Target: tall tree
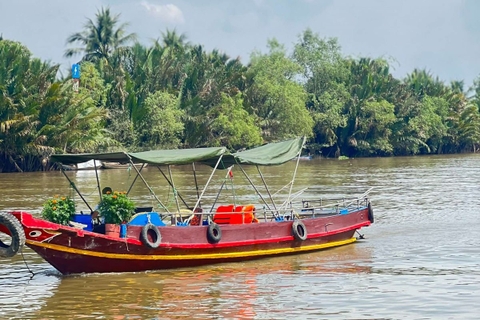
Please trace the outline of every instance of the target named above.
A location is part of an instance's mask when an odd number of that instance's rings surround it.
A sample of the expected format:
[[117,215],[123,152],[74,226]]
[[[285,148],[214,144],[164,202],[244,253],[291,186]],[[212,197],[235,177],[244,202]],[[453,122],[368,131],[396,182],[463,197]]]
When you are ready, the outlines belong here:
[[233,97],[239,93],[242,86],[246,70],[239,59],[232,59],[227,55],[216,50],[209,52],[204,51],[203,47],[197,45],[189,48],[182,80],[181,78],[180,103],[182,108],[186,113],[186,122],[185,139],[186,145],[193,147],[201,145],[208,145],[210,142],[206,139],[209,135],[210,127],[215,119],[211,117],[214,113],[210,111],[223,103],[223,94]]
[[422,99],[426,95],[433,97],[439,97],[443,95],[447,89],[445,85],[438,77],[434,77],[431,73],[425,70],[414,69],[412,73],[408,74],[404,81],[409,87],[417,97],[418,99]]
[[0,43],[0,170],[12,171],[35,170],[41,167],[41,161],[52,153],[53,149],[48,147],[47,137],[40,135],[38,131],[39,122],[38,115],[43,104],[56,98],[51,89],[54,84],[58,66],[32,58],[29,49],[17,42],[3,39]]
[[173,49],[182,50],[186,50],[184,49],[190,46],[190,44],[187,40],[187,36],[184,34],[178,34],[175,29],[171,30],[167,29],[166,32],[162,32],[162,43],[164,47],[175,48]]
[[347,117],[343,111],[345,105],[350,98],[347,85],[347,81],[350,74],[349,66],[346,59],[342,56],[340,46],[336,38],[325,39],[321,39],[318,34],[313,33],[311,29],[306,29],[299,37],[298,41],[295,45],[293,56],[294,60],[302,67],[302,79],[304,87],[308,94],[306,106],[314,120],[314,135],[309,144],[310,150],[314,152],[323,152],[326,156],[332,151],[337,154],[338,130],[346,125]]
[[114,145],[118,144],[105,129],[106,120],[108,114],[105,108],[107,87],[92,63],[88,62],[83,64],[80,82],[81,84],[78,93],[71,90],[73,80],[69,79],[60,84],[60,82],[51,88],[52,96],[61,98],[55,100],[49,99],[42,107],[39,118],[41,123],[40,132],[44,135],[49,137],[49,145],[53,146],[61,152],[94,152],[107,149],[110,145]]
[[120,14],[112,16],[109,8],[102,8],[97,12],[95,21],[88,19],[83,31],[72,34],[67,40],[67,44],[80,44],[80,47],[70,48],[65,51],[65,57],[71,57],[78,54],[84,53],[83,60],[90,61],[96,61],[103,59],[109,61],[115,51],[120,50],[125,50],[128,44],[136,40],[136,35],[133,33],[126,34],[127,23],[119,24],[119,18]]
[[148,95],[146,99],[140,115],[139,119],[135,124],[135,129],[137,133],[137,146],[141,148],[153,148],[157,147],[164,148],[177,148],[180,144],[180,140],[184,127],[181,119],[183,115],[183,111],[178,107],[177,97],[166,92],[158,91],[156,93]]
[[246,148],[261,144],[262,140],[260,129],[255,124],[255,117],[247,112],[243,106],[243,100],[240,93],[232,97],[222,93],[222,102],[210,110],[208,116],[213,120],[210,126],[210,135],[209,139],[212,145],[225,146],[230,149],[237,150],[241,148]]
[[254,113],[260,120],[260,126],[262,130],[262,134],[266,140],[282,139],[287,137],[303,135],[311,136],[312,132],[313,122],[312,118],[305,107],[307,99],[307,95],[304,88],[296,80],[301,70],[301,66],[287,57],[285,48],[275,40],[270,40],[268,45],[269,49],[269,54],[262,54],[258,52],[253,53],[251,57],[251,65],[249,69],[249,77],[252,82],[246,93],[248,106],[252,109]]
[[390,126],[395,121],[394,109],[394,105],[387,101],[392,85],[392,77],[390,73],[388,62],[382,59],[361,58],[357,60],[350,60],[350,75],[347,84],[350,89],[350,98],[345,105],[344,112],[347,118],[346,126],[338,130],[339,142],[341,153],[348,156],[369,155],[388,155],[392,153],[393,149],[389,141],[389,137],[391,133]]

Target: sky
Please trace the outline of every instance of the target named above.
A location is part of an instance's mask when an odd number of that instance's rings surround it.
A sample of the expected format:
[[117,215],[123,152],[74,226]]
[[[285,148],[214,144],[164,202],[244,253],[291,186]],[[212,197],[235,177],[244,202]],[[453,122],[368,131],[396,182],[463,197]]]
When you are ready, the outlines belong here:
[[300,34],[308,28],[323,38],[337,38],[345,56],[358,57],[385,58],[389,60],[395,77],[403,78],[416,68],[425,69],[443,81],[464,80],[467,89],[480,74],[480,1],[474,0],[114,0],[0,0],[0,33],[6,39],[19,41],[28,47],[34,56],[56,63],[61,63],[65,70],[81,58],[67,59],[63,57],[68,36],[82,30],[88,18],[94,19],[99,8],[109,6],[113,14],[120,14],[120,21],[129,23],[127,31],[136,33],[140,42],[148,46],[168,29],[185,34],[190,43],[204,45],[207,50],[217,49],[235,58],[239,56],[244,63],[248,63],[250,54],[255,50],[266,52],[268,39],[274,38],[284,45],[290,53]]

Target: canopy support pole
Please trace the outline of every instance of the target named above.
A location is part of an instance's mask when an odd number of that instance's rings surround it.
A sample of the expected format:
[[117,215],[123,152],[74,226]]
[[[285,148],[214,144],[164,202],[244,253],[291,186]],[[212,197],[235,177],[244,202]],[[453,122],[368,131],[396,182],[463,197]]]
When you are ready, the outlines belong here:
[[[195,186],[196,187],[197,199],[199,199],[200,198],[199,193],[198,183],[197,180],[195,164],[196,163],[192,162],[192,166],[194,178]],[[199,208],[201,208],[201,203],[199,203]]]
[[258,165],[256,165],[257,170],[260,176],[265,187],[266,191],[269,196],[269,197],[272,202],[273,208],[274,206],[275,211],[277,211],[277,208],[274,200],[270,192],[263,175],[261,171],[260,170]]
[[90,210],[90,212],[93,212],[92,208],[90,206],[83,196],[82,195],[76,186],[67,175],[65,172],[65,171],[62,167],[61,170],[62,173],[66,178],[69,182],[72,187],[77,193]]
[[[149,191],[161,206],[167,213],[170,213],[165,205],[160,201],[147,182],[140,173],[137,167],[135,166],[133,166],[138,175],[144,183],[146,187],[147,187]],[[134,163],[133,162],[130,157],[131,156],[127,155],[130,159],[130,162]]]
[[[212,212],[215,205],[222,191],[224,186],[225,186],[225,182],[226,180],[230,175],[231,169],[232,171],[233,166],[232,166],[228,168],[227,173],[225,177],[225,179],[222,183],[214,201],[211,208],[210,209],[209,213],[211,213]],[[235,199],[234,201],[234,206],[235,204]]]
[[[126,195],[128,196],[133,187],[133,186],[135,183],[137,179],[145,165],[145,163],[143,163],[141,167],[131,184],[128,190]],[[133,167],[135,167],[134,163],[131,161],[130,160],[130,165]]]
[[[198,184],[196,173],[196,171],[195,162],[192,162],[192,166],[194,179],[197,197],[197,199],[201,201]],[[202,212],[203,212],[201,204],[201,202],[199,202],[198,205],[199,210],[196,209],[195,211],[197,211],[201,212],[198,214],[199,218],[199,223],[202,224],[203,218]],[[193,215],[187,219],[187,224],[189,223],[191,219],[195,216],[195,212],[194,211],[194,215]]]
[[290,203],[290,200],[293,187],[297,172],[297,171],[299,164],[301,152],[304,147],[306,141],[306,137],[304,135],[303,139],[302,146],[299,151],[297,155],[297,159],[295,168],[291,182],[287,203]]
[[[218,166],[222,160],[223,156],[223,155],[224,154],[220,155],[214,168],[207,182],[204,187],[200,196],[197,200],[193,209],[194,214],[195,213],[196,210],[212,178]],[[187,219],[187,223],[191,222],[190,221],[194,216],[195,215],[193,214]]]
[[[245,176],[258,195],[264,203],[268,209],[269,210],[271,211],[271,209],[267,202],[256,187],[252,181],[244,170],[242,166],[240,165],[238,165]],[[278,216],[278,212],[274,211],[273,213],[275,217]]]
[[[169,175],[171,182],[171,183],[173,190],[174,197],[176,204],[178,214],[181,222],[183,221],[182,217],[180,213],[180,207],[179,205],[177,193],[174,183],[171,170],[171,166],[169,165],[168,164],[168,169]],[[175,220],[177,220],[177,213],[175,216]]]
[[94,166],[96,178],[98,191],[99,193],[99,197],[101,203],[102,200],[102,196],[100,184],[99,179],[97,168],[96,161],[94,158],[93,162],[94,160]]
[[[174,187],[173,183],[172,183],[161,169],[158,165],[157,168],[161,173],[165,179],[169,184],[173,189]],[[181,195],[177,192],[178,196],[183,203],[188,209],[189,207],[188,205]]]

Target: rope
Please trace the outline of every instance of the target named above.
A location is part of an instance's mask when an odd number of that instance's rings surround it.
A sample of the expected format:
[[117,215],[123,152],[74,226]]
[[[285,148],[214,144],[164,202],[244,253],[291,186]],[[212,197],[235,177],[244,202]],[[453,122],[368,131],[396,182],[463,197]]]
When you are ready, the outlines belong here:
[[30,279],[32,279],[35,275],[35,274],[29,267],[24,256],[23,252],[23,248],[22,246],[21,253],[22,257],[25,264],[27,268],[27,269],[31,274],[32,275]]
[[364,235],[360,234],[358,230],[355,231],[358,233],[359,237],[359,239],[365,239]]
[[177,189],[172,187],[173,191],[174,198],[175,197],[179,196],[178,195],[178,193]]
[[[227,174],[225,177],[223,182],[225,183],[225,190],[228,190],[228,185],[227,181],[229,180],[232,189],[233,199],[234,206],[236,203],[236,198],[234,185],[233,178],[233,171],[232,173],[233,167],[230,168],[227,168]],[[222,157],[221,164],[224,169],[225,167],[225,165]]]
[[[170,207],[170,206],[173,202],[173,201],[178,193],[178,191],[174,188],[170,186],[168,189],[169,190],[167,194],[167,199],[165,205],[166,207]],[[170,194],[174,195],[173,196],[173,198],[170,198]],[[170,188],[172,189],[172,193],[170,193]]]

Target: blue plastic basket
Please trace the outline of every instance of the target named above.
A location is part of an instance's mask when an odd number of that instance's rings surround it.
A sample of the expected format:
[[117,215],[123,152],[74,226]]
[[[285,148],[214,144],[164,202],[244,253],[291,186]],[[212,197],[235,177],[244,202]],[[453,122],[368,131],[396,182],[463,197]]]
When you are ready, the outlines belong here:
[[72,221],[86,225],[87,226],[82,229],[88,231],[92,231],[93,229],[93,227],[91,215],[83,214],[75,214],[73,217]]

